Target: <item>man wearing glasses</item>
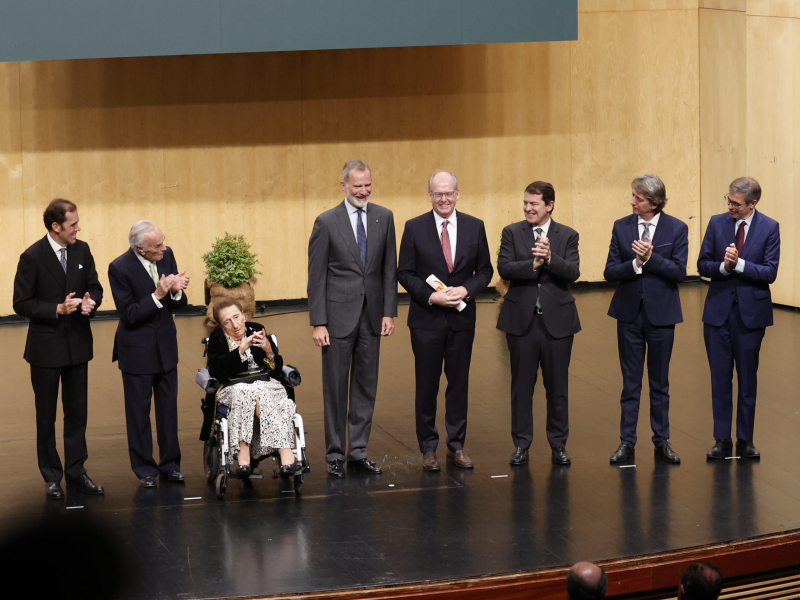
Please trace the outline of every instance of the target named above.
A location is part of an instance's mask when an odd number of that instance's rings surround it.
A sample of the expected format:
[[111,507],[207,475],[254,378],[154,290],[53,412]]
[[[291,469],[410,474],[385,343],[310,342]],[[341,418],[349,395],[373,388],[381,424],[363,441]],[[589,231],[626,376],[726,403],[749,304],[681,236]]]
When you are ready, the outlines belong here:
[[769,286],[776,279],[780,250],[779,223],[755,210],[761,195],[760,183],[749,177],[742,177],[733,181],[725,198],[729,213],[712,216],[708,225],[697,264],[700,275],[711,279],[703,315],[705,343],[711,372],[715,446],[706,454],[708,459],[726,458],[732,454],[732,377],[735,364],[738,382],[736,451],[739,457],[761,458],[753,443],[754,421],[759,353],[766,327],[774,324]]
[[[439,436],[436,426],[437,398],[443,363],[448,383],[445,395],[445,423],[447,431],[447,457],[459,468],[472,468],[473,464],[464,451],[467,420],[469,374],[476,321],[475,299],[489,284],[494,274],[483,221],[456,210],[459,193],[456,175],[445,171],[436,171],[429,180],[428,195],[434,210],[408,221],[405,226],[400,249],[397,278],[410,295],[408,323],[415,360],[416,393],[415,398],[416,429],[420,451],[423,455],[423,470],[440,471],[437,454]],[[440,288],[431,287],[431,275],[443,284]]]

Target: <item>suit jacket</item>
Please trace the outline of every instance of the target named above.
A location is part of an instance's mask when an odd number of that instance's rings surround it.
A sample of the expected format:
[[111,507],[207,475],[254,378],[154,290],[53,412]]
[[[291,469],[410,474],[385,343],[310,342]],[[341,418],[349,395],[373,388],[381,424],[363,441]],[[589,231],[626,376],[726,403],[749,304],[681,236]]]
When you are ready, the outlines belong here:
[[756,210],[751,223],[740,257],[745,263],[744,273],[731,272],[728,276],[720,274],[720,265],[724,261],[725,249],[735,242],[735,219],[727,213],[711,216],[703,241],[697,264],[700,275],[711,279],[707,295],[702,319],[704,323],[719,326],[725,322],[737,293],[740,313],[744,324],[751,329],[764,328],[773,324],[773,313],[769,285],[776,279],[780,254],[780,236],[779,223]]
[[657,326],[671,325],[683,322],[678,284],[685,280],[688,254],[688,228],[685,223],[662,212],[652,239],[653,249],[651,257],[643,266],[641,275],[637,275],[632,264],[636,256],[631,247],[634,240],[639,240],[638,216],[633,214],[618,220],[614,224],[604,277],[607,281],[619,283],[612,299],[608,313],[611,317],[630,324],[636,319],[641,301],[644,298],[644,309],[650,323]]
[[533,317],[536,299],[540,298],[543,321],[548,332],[555,338],[562,338],[579,332],[581,328],[574,297],[571,293],[570,284],[579,278],[578,233],[571,228],[551,220],[548,235],[551,251],[550,264],[542,266],[534,271],[532,249],[534,245],[534,236],[531,225],[526,220],[504,227],[497,264],[499,273],[502,278],[511,282],[498,318],[497,328],[513,335],[522,335],[528,328]]
[[93,339],[90,326],[89,316],[83,316],[79,309],[69,315],[57,315],[57,305],[63,302],[68,294],[74,292],[74,298],[81,298],[88,292],[98,308],[102,301],[103,288],[99,283],[94,260],[88,245],[80,239],[67,247],[67,274],[63,269],[46,237],[32,245],[21,255],[14,281],[13,308],[16,313],[30,319],[24,355],[25,360],[34,366],[54,368],[85,363],[93,358]]
[[[184,290],[179,300],[172,300],[170,293],[160,300],[162,307],[158,308],[151,296],[157,287],[131,248],[109,265],[109,279],[114,300],[120,319],[115,337],[112,361],[119,361],[120,370],[133,374],[155,374],[170,371],[178,365],[177,331],[171,313],[186,306],[188,301]],[[178,274],[178,270],[172,250],[168,246],[162,259],[156,263],[158,275]]]
[[365,299],[370,322],[376,334],[380,333],[382,317],[397,317],[397,290],[396,277],[397,263],[395,231],[392,211],[370,202],[367,208],[367,250],[366,267],[362,266],[356,239],[347,210],[342,202],[318,216],[315,221],[309,242],[308,257],[308,292],[310,322],[312,326],[326,325],[331,336],[341,338],[351,333],[357,326]]
[[[483,221],[461,212],[456,212],[457,233],[453,272],[449,273],[438,233],[433,210],[406,222],[401,243],[397,276],[400,283],[409,293],[411,300],[408,316],[408,327],[437,331],[446,320],[452,329],[457,331],[475,328],[476,316],[475,299],[489,284],[494,274]],[[469,300],[465,300],[467,306],[461,313],[455,308],[429,304],[429,298],[435,290],[425,281],[432,273],[448,286],[464,286],[468,291]]]

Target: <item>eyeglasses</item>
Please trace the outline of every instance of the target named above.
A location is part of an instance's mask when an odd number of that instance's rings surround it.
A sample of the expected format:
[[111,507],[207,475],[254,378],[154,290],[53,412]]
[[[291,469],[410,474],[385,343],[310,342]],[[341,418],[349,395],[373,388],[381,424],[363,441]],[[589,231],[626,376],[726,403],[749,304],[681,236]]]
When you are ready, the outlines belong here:
[[742,203],[740,203],[732,202],[729,197],[729,194],[725,194],[724,198],[726,203],[729,207],[737,208],[737,209],[742,207],[746,205]]
[[454,199],[455,195],[456,195],[457,191],[449,191],[447,192],[431,192],[431,195],[437,200],[441,200],[444,198],[450,200]]

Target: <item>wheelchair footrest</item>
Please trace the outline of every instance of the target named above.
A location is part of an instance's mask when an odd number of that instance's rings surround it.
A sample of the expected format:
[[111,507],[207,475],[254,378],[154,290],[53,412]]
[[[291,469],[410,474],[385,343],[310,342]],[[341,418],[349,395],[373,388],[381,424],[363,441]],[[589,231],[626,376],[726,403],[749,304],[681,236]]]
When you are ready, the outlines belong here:
[[262,469],[254,469],[251,474],[249,478],[250,479],[262,479],[264,478],[263,474]]

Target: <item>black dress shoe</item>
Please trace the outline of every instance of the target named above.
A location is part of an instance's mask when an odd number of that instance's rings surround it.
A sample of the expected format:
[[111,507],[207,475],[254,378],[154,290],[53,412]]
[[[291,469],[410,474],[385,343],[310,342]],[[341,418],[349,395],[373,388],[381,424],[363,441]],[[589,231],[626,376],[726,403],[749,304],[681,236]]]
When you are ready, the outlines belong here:
[[292,464],[286,465],[281,465],[279,472],[280,477],[288,478],[293,476],[299,471],[303,468],[302,463],[296,460]]
[[619,446],[615,452],[610,456],[610,463],[619,463],[624,462],[635,457],[635,447],[623,442]]
[[168,481],[173,482],[183,482],[185,479],[182,473],[181,472],[176,470],[177,471],[170,472],[167,476]]
[[748,458],[754,458],[752,459],[760,458],[760,453],[755,447],[752,442],[753,441],[739,440],[737,438],[736,447],[737,455],[741,457]]
[[366,458],[356,460],[348,460],[348,467],[363,472],[374,474],[381,474],[382,470],[378,467],[374,461],[371,461]]
[[654,452],[655,458],[674,464],[679,464],[680,460],[679,456],[673,451],[669,442],[665,442],[663,445],[655,447]]
[[96,484],[90,479],[88,475],[85,473],[74,479],[68,478],[66,483],[68,487],[72,487],[86,494],[96,495],[100,495],[104,494],[104,489],[100,486]]
[[238,479],[249,479],[252,474],[252,469],[250,465],[239,465],[236,470],[235,474]]
[[528,463],[528,448],[516,447],[509,460],[511,465],[522,465]]
[[345,478],[345,473],[342,460],[336,459],[328,463],[328,472],[332,477],[339,478]]
[[707,454],[707,459],[723,459],[732,455],[733,445],[731,440],[715,440],[715,444]]
[[571,459],[564,446],[560,446],[558,447],[553,447],[551,457],[553,464],[560,465],[567,465],[571,464]]
[[154,476],[147,476],[139,479],[141,485],[146,488],[156,488],[156,481]]
[[59,482],[46,482],[46,493],[47,497],[54,499],[63,499],[64,495],[63,491]]

